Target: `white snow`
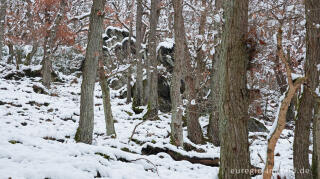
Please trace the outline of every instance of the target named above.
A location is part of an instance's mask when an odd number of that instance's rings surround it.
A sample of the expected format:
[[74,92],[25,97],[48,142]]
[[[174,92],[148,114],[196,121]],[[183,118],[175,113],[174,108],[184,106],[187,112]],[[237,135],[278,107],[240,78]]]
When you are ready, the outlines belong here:
[[[25,77],[18,81],[2,79],[6,73],[0,75],[0,178],[26,178],[39,179],[48,178],[61,179],[70,178],[81,179],[94,178],[99,173],[101,178],[124,179],[151,179],[155,178],[172,179],[181,178],[188,179],[199,178],[208,179],[217,178],[219,168],[195,164],[185,161],[175,161],[167,153],[160,153],[156,155],[141,155],[141,149],[147,145],[165,147],[185,155],[203,157],[219,157],[220,148],[208,143],[201,145],[194,145],[187,137],[187,131],[184,127],[184,141],[205,152],[203,153],[192,151],[188,152],[170,144],[169,136],[171,115],[159,112],[160,121],[147,121],[138,127],[132,139],[143,142],[142,146],[133,141],[127,143],[134,127],[139,123],[146,110],[141,114],[134,114],[131,108],[131,103],[127,104],[125,99],[118,99],[125,87],[118,90],[111,90],[111,102],[117,135],[116,139],[106,136],[105,126],[100,87],[96,83],[94,110],[95,117],[93,141],[92,145],[77,143],[73,139],[79,122],[80,92],[81,80],[76,84],[69,83],[76,77],[69,76],[66,83],[54,83],[48,92],[55,95],[44,95],[33,92],[32,85],[41,86],[39,78],[30,79]],[[292,178],[292,174],[285,173],[285,169],[292,170],[292,131],[285,130],[283,136],[291,136],[284,139],[280,139],[275,152],[281,156],[276,156],[275,169],[281,168],[280,174]],[[258,154],[265,160],[266,142],[266,133],[250,133],[249,136],[251,161],[252,165],[264,168],[264,163],[259,159]],[[209,116],[203,116],[199,119],[205,135],[206,131],[205,127],[208,123]],[[121,158],[132,160],[144,158],[152,162],[157,168],[145,160],[139,160],[129,163],[120,161]],[[111,159],[107,159],[100,155],[108,155]],[[259,137],[256,139],[250,137],[254,135]],[[0,66],[0,71],[4,71],[4,68]],[[260,175],[252,178],[262,178]],[[125,70],[125,66],[119,70]]]

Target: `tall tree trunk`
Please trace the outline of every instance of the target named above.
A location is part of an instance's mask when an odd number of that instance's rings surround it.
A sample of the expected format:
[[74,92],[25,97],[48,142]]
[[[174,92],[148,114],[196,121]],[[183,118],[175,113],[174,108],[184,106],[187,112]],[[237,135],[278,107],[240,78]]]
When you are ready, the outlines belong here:
[[146,115],[146,119],[156,120],[159,119],[158,116],[158,112],[159,108],[158,103],[158,74],[157,65],[158,67],[157,50],[156,52],[157,45],[156,30],[160,13],[159,4],[160,0],[152,0],[151,3],[150,25],[149,46],[149,50],[150,56],[149,54],[150,68],[151,68],[150,73],[150,81],[148,107],[148,111]]
[[[188,137],[193,143],[199,144],[203,143],[203,135],[201,127],[199,121],[199,106],[200,102],[199,100],[200,96],[198,93],[200,89],[201,74],[205,69],[204,62],[203,64],[204,53],[201,46],[199,47],[197,55],[195,60],[197,64],[197,66],[194,71],[192,64],[191,56],[188,49],[187,42],[185,42],[185,50],[187,63],[186,64],[186,80],[185,78],[186,84],[186,92],[188,101],[186,115],[187,119],[187,123]],[[205,31],[205,27],[207,11],[207,5],[206,0],[202,0],[202,7],[205,9],[201,13],[199,29],[199,35],[204,35]],[[184,23],[182,28],[183,34],[185,34]],[[202,44],[201,40],[199,39],[197,44]],[[186,39],[186,37],[183,38]],[[195,73],[192,72],[195,71]]]
[[103,24],[104,14],[105,0],[94,0],[91,10],[90,19],[89,31],[88,36],[88,44],[86,49],[86,53],[85,62],[83,70],[83,79],[81,87],[80,115],[79,127],[78,128],[75,137],[75,141],[90,144],[92,143],[93,130],[94,126],[94,91],[96,75],[98,62],[98,58],[102,53],[102,49],[103,41],[102,43]]
[[219,128],[221,144],[219,178],[222,179],[241,179],[250,178],[250,174],[247,172],[232,173],[234,169],[240,170],[250,169],[250,161],[248,137],[248,122],[249,118],[248,113],[249,100],[246,75],[249,58],[247,52],[245,41],[245,37],[248,29],[248,0],[226,0],[224,3],[225,22],[223,30],[221,49],[221,64],[219,72],[220,80],[220,93]]
[[[210,140],[215,146],[220,146],[219,131],[219,104],[220,106],[219,98],[219,94],[220,80],[218,70],[221,69],[220,66],[221,60],[219,55],[220,51],[220,45],[218,41],[221,37],[221,22],[218,22],[214,21],[214,30],[218,32],[215,36],[214,39],[214,44],[219,44],[214,47],[215,49],[215,53],[212,60],[211,82],[211,95],[212,111],[210,115],[208,129],[207,133]],[[220,9],[222,8],[222,1],[220,0],[215,0],[215,9],[214,14],[218,14]]]
[[102,55],[99,60],[99,81],[102,93],[104,111],[106,126],[106,132],[108,136],[112,135],[116,135],[113,118],[111,106],[110,91],[110,89],[107,83],[107,80],[105,76],[106,74],[102,57]]
[[0,60],[2,59],[3,55],[2,50],[4,46],[4,29],[5,31],[4,27],[5,23],[6,12],[7,4],[7,0],[1,0],[0,3],[1,3],[0,8],[0,28],[1,26],[0,31]]
[[[306,50],[305,75],[307,79],[307,84],[308,88],[304,89],[304,92],[302,98],[305,98],[306,103],[304,106],[300,105],[299,104],[300,108],[305,108],[305,111],[299,111],[300,113],[301,119],[298,119],[296,124],[295,139],[296,145],[294,149],[296,156],[293,158],[297,161],[294,166],[297,169],[303,168],[305,169],[309,169],[308,157],[309,139],[310,132],[309,130],[310,120],[313,120],[313,147],[312,164],[312,168],[313,178],[320,179],[320,142],[319,144],[320,139],[319,104],[319,100],[315,101],[311,93],[313,93],[319,85],[319,77],[320,73],[316,66],[320,64],[320,50],[319,29],[315,27],[315,24],[320,24],[320,1],[316,0],[305,0],[306,26]],[[310,176],[304,173],[299,176],[301,178],[306,178]],[[312,116],[313,110],[314,108],[314,116]],[[299,124],[302,127],[297,128]],[[302,130],[297,130],[302,128]],[[296,172],[296,177],[298,176]]]
[[174,32],[175,38],[174,67],[173,76],[172,76],[170,93],[171,97],[172,105],[172,110],[171,133],[171,140],[174,145],[179,146],[183,146],[183,139],[182,116],[182,101],[180,91],[182,75],[182,67],[183,69],[182,63],[184,59],[185,55],[185,46],[184,41],[185,43],[185,34],[181,30],[183,26],[183,18],[182,14],[183,6],[183,0],[175,0],[172,1],[174,9]]
[[127,52],[127,56],[129,63],[129,65],[127,75],[127,98],[126,102],[129,103],[130,103],[132,99],[131,100],[132,96],[132,88],[131,84],[132,78],[131,80],[132,76],[131,78],[132,72],[132,57],[131,59],[132,55],[131,48],[132,32],[133,24],[134,23],[130,22],[129,36],[129,40]]
[[281,28],[282,24],[281,24],[278,31],[277,38],[277,51],[278,55],[282,62],[285,66],[287,75],[288,83],[289,87],[282,101],[279,109],[279,113],[277,117],[277,120],[274,121],[273,127],[273,131],[271,131],[269,136],[268,137],[267,157],[266,161],[266,165],[263,174],[263,179],[271,179],[272,175],[272,171],[274,166],[274,152],[278,139],[279,139],[282,132],[285,127],[286,121],[286,117],[288,109],[292,99],[296,93],[297,90],[301,85],[304,82],[305,78],[300,78],[294,81],[293,82],[292,77],[291,68],[285,55],[283,51],[282,42],[282,34],[283,32]]
[[143,71],[142,58],[142,54],[140,53],[141,49],[141,45],[143,36],[142,31],[142,19],[143,11],[142,0],[137,0],[137,6],[136,25],[136,53],[137,67],[136,84],[136,88],[134,96],[134,102],[133,100],[134,106],[139,106],[143,105],[144,96],[143,95]]

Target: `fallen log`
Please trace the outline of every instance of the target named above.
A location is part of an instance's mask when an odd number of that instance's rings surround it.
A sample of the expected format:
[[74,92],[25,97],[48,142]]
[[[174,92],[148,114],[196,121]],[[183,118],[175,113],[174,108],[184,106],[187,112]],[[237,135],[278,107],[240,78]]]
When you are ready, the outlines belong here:
[[162,152],[169,154],[174,160],[179,161],[185,160],[190,162],[191,163],[196,164],[200,164],[213,167],[218,167],[219,165],[219,158],[202,158],[193,156],[193,157],[183,155],[177,152],[167,148],[163,148],[155,147],[148,145],[146,147],[142,148],[141,153],[144,155],[155,155]]
[[[176,161],[180,161],[185,160],[190,162],[191,163],[196,164],[200,164],[213,167],[219,167],[219,159],[218,157],[212,158],[204,158],[193,156],[192,157],[190,156],[183,155],[179,153],[176,151],[166,148],[167,147],[162,148],[158,147],[154,147],[150,145],[146,145],[148,146],[142,148],[141,153],[141,154],[146,155],[155,155],[162,152],[166,153],[171,156],[172,159]],[[262,173],[262,169],[258,167],[252,166],[251,165],[250,174],[252,177],[263,174]]]

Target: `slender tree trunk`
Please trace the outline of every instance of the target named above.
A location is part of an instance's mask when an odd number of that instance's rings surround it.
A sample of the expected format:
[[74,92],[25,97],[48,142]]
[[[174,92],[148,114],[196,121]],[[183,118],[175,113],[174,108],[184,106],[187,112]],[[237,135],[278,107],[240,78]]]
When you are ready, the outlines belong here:
[[[24,65],[29,66],[31,64],[33,57],[36,53],[38,49],[39,43],[37,40],[36,34],[32,30],[32,49],[30,53],[28,53],[24,62]],[[33,29],[34,27],[33,15],[31,9],[32,5],[32,1],[30,0],[26,0],[27,4],[28,4],[27,8],[26,17],[28,18],[27,22],[27,26],[28,28]]]
[[292,77],[291,68],[288,62],[287,58],[284,54],[282,44],[282,30],[280,25],[277,36],[277,49],[278,55],[285,66],[287,75],[288,83],[289,87],[286,93],[284,98],[281,103],[278,116],[277,115],[277,120],[274,121],[274,130],[270,132],[270,134],[268,137],[267,157],[266,161],[266,165],[263,174],[263,179],[271,179],[272,175],[272,171],[274,166],[274,152],[278,139],[279,139],[282,132],[285,127],[286,121],[287,112],[292,99],[296,93],[297,90],[301,85],[304,82],[305,78],[300,78],[294,81],[293,82]]
[[[214,47],[215,49],[215,53],[212,60],[211,82],[211,94],[212,111],[210,115],[208,129],[207,134],[208,132],[208,136],[212,143],[216,146],[220,146],[219,131],[219,103],[220,105],[219,98],[219,91],[220,83],[218,70],[221,69],[220,66],[221,61],[219,56],[220,50],[220,45],[218,45]],[[218,41],[221,37],[221,23],[215,21],[214,24],[214,30],[218,32],[214,38],[214,44],[218,44]],[[215,9],[214,14],[218,14],[220,9],[222,8],[222,1],[220,0],[215,0]]]
[[51,76],[52,70],[52,62],[49,57],[51,55],[48,52],[48,37],[45,37],[44,45],[43,47],[44,53],[42,63],[42,67],[41,71],[42,77],[42,83],[45,87],[49,89],[52,80]]
[[4,29],[5,31],[4,27],[5,23],[6,12],[7,4],[7,0],[1,0],[0,3],[1,3],[0,10],[0,28],[1,26],[0,31],[0,60],[1,60],[3,56],[2,51],[2,50],[4,46]]
[[183,26],[183,18],[182,14],[183,6],[183,0],[175,0],[171,2],[173,2],[174,12],[174,32],[175,38],[174,69],[172,78],[171,83],[171,87],[170,92],[172,104],[172,111],[171,134],[171,140],[174,145],[179,146],[183,146],[183,138],[182,117],[182,101],[180,91],[182,75],[182,67],[183,69],[182,63],[184,59],[185,55],[185,47],[184,40],[185,34],[181,30]]
[[136,27],[136,53],[137,67],[136,86],[135,94],[133,104],[134,102],[134,106],[140,106],[144,104],[143,101],[144,98],[143,93],[143,71],[142,58],[142,54],[140,53],[141,49],[142,37],[143,39],[142,32],[142,19],[143,11],[142,0],[137,0],[137,4]]
[[130,103],[132,99],[132,88],[131,84],[132,78],[131,80],[132,70],[132,64],[131,51],[131,47],[132,33],[133,23],[131,22],[130,21],[129,37],[129,43],[127,51],[128,55],[127,55],[129,63],[130,66],[128,67],[127,78],[127,103]]
[[111,106],[110,91],[110,89],[107,83],[106,76],[105,78],[106,73],[105,71],[102,57],[100,57],[99,64],[99,81],[102,93],[103,101],[104,112],[105,116],[106,128],[106,132],[108,136],[112,135],[116,135],[113,118]]
[[248,94],[246,73],[249,59],[244,38],[247,33],[248,27],[248,0],[226,0],[224,3],[225,22],[223,30],[221,49],[221,64],[219,72],[220,80],[220,93],[219,128],[221,144],[220,160],[219,179],[245,179],[250,178],[250,174],[246,172],[233,173],[235,169],[242,171],[250,169],[250,161],[248,137],[248,122],[249,118],[248,114],[249,98]]
[[148,111],[146,115],[146,119],[150,119],[155,120],[159,119],[158,116],[158,112],[159,108],[158,103],[158,74],[157,65],[158,67],[157,50],[156,52],[157,45],[156,30],[160,13],[160,9],[158,8],[160,0],[154,0],[152,1],[151,2],[151,6],[150,25],[149,46],[149,50],[150,56],[149,54],[150,68],[151,68],[150,73],[150,83],[149,92]]
[[87,47],[86,52],[85,62],[83,70],[83,79],[81,87],[80,115],[80,119],[79,126],[76,133],[75,137],[75,141],[90,144],[92,143],[93,130],[94,126],[94,91],[96,75],[99,55],[102,55],[102,49],[103,41],[102,43],[103,24],[104,14],[105,0],[94,0],[91,10],[90,19],[89,31],[88,36],[88,43]]

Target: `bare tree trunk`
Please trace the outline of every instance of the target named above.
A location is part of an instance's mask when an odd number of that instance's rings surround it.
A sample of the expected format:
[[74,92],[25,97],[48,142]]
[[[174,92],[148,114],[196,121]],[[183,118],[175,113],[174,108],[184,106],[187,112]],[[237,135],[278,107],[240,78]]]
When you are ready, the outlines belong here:
[[[57,34],[58,29],[61,22],[64,16],[65,16],[67,3],[66,0],[61,0],[60,2],[59,13],[56,18],[54,22],[54,25],[52,29],[48,29],[47,32],[45,39],[44,48],[44,55],[42,65],[43,63],[42,71],[43,85],[48,88],[50,88],[50,85],[52,81],[51,74],[53,70],[52,69],[52,56],[54,52],[55,41]],[[45,19],[48,24],[50,24],[50,16],[49,12],[45,12]]]
[[320,167],[320,139],[320,101],[318,96],[317,103],[315,104],[315,108],[314,110],[315,114],[313,120],[313,148],[312,165],[312,170],[313,178],[315,179],[319,179]]
[[14,49],[13,44],[9,42],[8,44],[9,52],[9,56],[7,62],[8,64],[12,64],[13,62],[14,53]]
[[270,134],[268,137],[267,157],[266,161],[266,165],[263,174],[263,179],[271,179],[272,175],[272,171],[274,166],[274,152],[278,139],[279,139],[282,132],[285,127],[286,121],[286,117],[288,109],[292,99],[296,93],[297,90],[305,80],[305,78],[300,78],[294,81],[293,82],[291,74],[291,69],[286,56],[285,55],[283,51],[282,42],[282,30],[280,25],[277,36],[277,47],[278,55],[280,58],[283,64],[285,64],[288,82],[289,87],[286,93],[284,98],[281,103],[278,116],[277,115],[277,120],[274,121],[274,130],[270,132]]
[[[304,108],[306,110],[301,109],[297,115],[302,117],[296,121],[295,142],[296,144],[294,148],[294,161],[296,161],[294,167],[297,169],[302,169],[300,168],[309,169],[310,167],[308,161],[309,157],[308,152],[309,147],[310,125],[311,119],[313,122],[313,144],[312,167],[312,172],[313,178],[319,179],[320,177],[320,132],[320,111],[319,109],[320,105],[319,101],[319,97],[315,98],[312,94],[316,89],[319,85],[319,77],[320,73],[316,66],[320,64],[320,52],[319,29],[315,28],[315,24],[320,24],[320,2],[317,0],[305,0],[306,26],[306,54],[305,71],[305,75],[307,79],[307,87],[304,91],[302,98],[305,98],[306,104],[304,105],[299,104],[300,108]],[[296,178],[311,178],[309,174],[304,173],[300,174],[296,173]],[[312,115],[314,112],[314,116]],[[301,127],[297,126],[300,125]]]
[[23,50],[21,46],[16,46],[15,59],[16,57],[16,69],[19,70],[20,66],[21,63],[22,65],[22,60],[23,56],[22,58],[23,52]]
[[[221,60],[219,54],[221,49],[220,48],[220,44],[216,46],[215,47],[215,53],[212,60],[211,82],[211,95],[212,111],[210,115],[208,129],[207,134],[208,132],[208,136],[212,143],[216,146],[220,146],[219,131],[219,104],[220,106],[219,97],[220,93],[219,95],[220,80],[218,70],[221,69],[220,66]],[[214,44],[218,44],[218,41],[221,37],[221,23],[215,21],[214,24],[214,30],[218,32],[215,36],[214,39]],[[215,0],[215,9],[214,14],[218,14],[220,9],[222,8],[222,1],[220,0]]]
[[[186,92],[188,101],[186,115],[187,119],[187,123],[188,137],[193,143],[200,144],[204,141],[202,130],[199,121],[199,106],[200,102],[199,100],[200,96],[198,93],[200,89],[200,84],[201,74],[205,69],[203,61],[204,53],[201,47],[197,47],[201,49],[199,49],[196,57],[197,66],[195,70],[193,69],[192,64],[191,56],[188,49],[187,42],[185,42],[185,50],[187,63],[186,64],[186,71],[185,73],[186,77],[185,82],[186,80]],[[202,0],[202,7],[205,9],[201,13],[199,29],[199,35],[204,35],[205,31],[205,27],[207,12],[207,5],[206,0]],[[181,30],[185,35],[184,23],[182,23],[183,26]],[[200,41],[198,44],[202,44]],[[186,39],[186,37],[183,38]],[[195,73],[192,72],[195,71]]]
[[172,104],[172,111],[171,134],[171,140],[174,145],[179,146],[183,146],[183,139],[182,116],[182,101],[180,91],[182,75],[182,67],[183,69],[182,63],[184,59],[185,55],[185,46],[184,41],[185,43],[184,34],[181,30],[183,26],[183,18],[182,14],[183,6],[183,0],[175,0],[171,2],[173,2],[174,12],[174,32],[175,38],[174,69],[172,78],[171,83],[171,87],[170,92]]
[[132,88],[131,84],[132,78],[131,80],[132,70],[132,62],[131,47],[132,33],[133,23],[131,22],[130,21],[129,37],[128,49],[127,50],[128,55],[127,55],[129,63],[130,66],[128,67],[127,78],[127,103],[130,103],[132,99],[131,100],[132,96]]
[[248,122],[249,118],[248,114],[249,98],[247,86],[247,80],[246,76],[248,63],[249,59],[246,44],[244,39],[248,29],[248,0],[226,0],[224,3],[224,14],[225,22],[223,30],[221,49],[221,64],[219,72],[220,80],[220,93],[219,128],[221,144],[219,178],[222,179],[245,179],[250,178],[250,174],[246,172],[233,173],[234,168],[241,171],[250,169],[250,161],[248,137]]
[[143,71],[142,58],[142,54],[140,53],[141,49],[142,37],[143,39],[142,30],[142,19],[143,11],[142,0],[137,0],[137,6],[136,25],[136,54],[137,66],[136,85],[136,89],[135,91],[133,105],[136,106],[140,106],[144,104],[143,102],[144,98],[143,93]]
[[[312,120],[312,114],[313,104],[311,95],[309,89],[304,89],[304,91],[300,100],[298,112],[297,119],[295,122],[295,131],[293,147],[293,159],[294,167],[297,171],[301,171],[301,169],[310,170],[309,155],[309,149],[310,141],[309,143],[310,131],[310,124]],[[298,179],[304,179],[312,178],[311,171],[310,173],[304,172],[295,172],[295,178]]]
[[50,54],[48,52],[48,37],[45,37],[44,45],[43,48],[44,52],[43,59],[41,63],[42,63],[42,67],[41,71],[42,77],[42,83],[45,87],[49,89],[50,87],[51,81],[52,81],[51,77],[52,69],[52,62],[49,57]]
[[88,36],[88,45],[87,45],[85,62],[83,70],[83,79],[81,87],[80,117],[79,127],[78,128],[74,139],[78,142],[82,142],[84,143],[91,144],[92,142],[94,123],[94,91],[96,75],[99,55],[102,55],[102,49],[103,41],[102,43],[103,24],[104,14],[105,0],[94,0],[91,10],[90,19],[89,31]]
[[104,67],[103,61],[101,56],[99,60],[99,81],[102,93],[103,101],[104,112],[105,116],[106,128],[106,133],[108,136],[112,135],[116,135],[113,118],[111,106],[110,91],[110,89],[107,83],[106,76],[105,78],[106,73]]
[[158,74],[157,65],[158,67],[157,50],[156,52],[157,45],[156,30],[160,13],[159,4],[160,0],[155,0],[151,1],[151,6],[150,25],[149,46],[149,50],[150,56],[149,54],[150,68],[151,68],[150,73],[150,81],[148,107],[148,111],[145,117],[147,119],[155,120],[159,119],[158,116],[158,112],[159,108],[158,103]]
[[5,31],[4,27],[5,23],[6,12],[7,4],[7,0],[1,0],[0,3],[1,3],[0,10],[0,28],[1,26],[0,31],[0,60],[1,60],[3,56],[2,51],[2,50],[4,46],[4,29]]

